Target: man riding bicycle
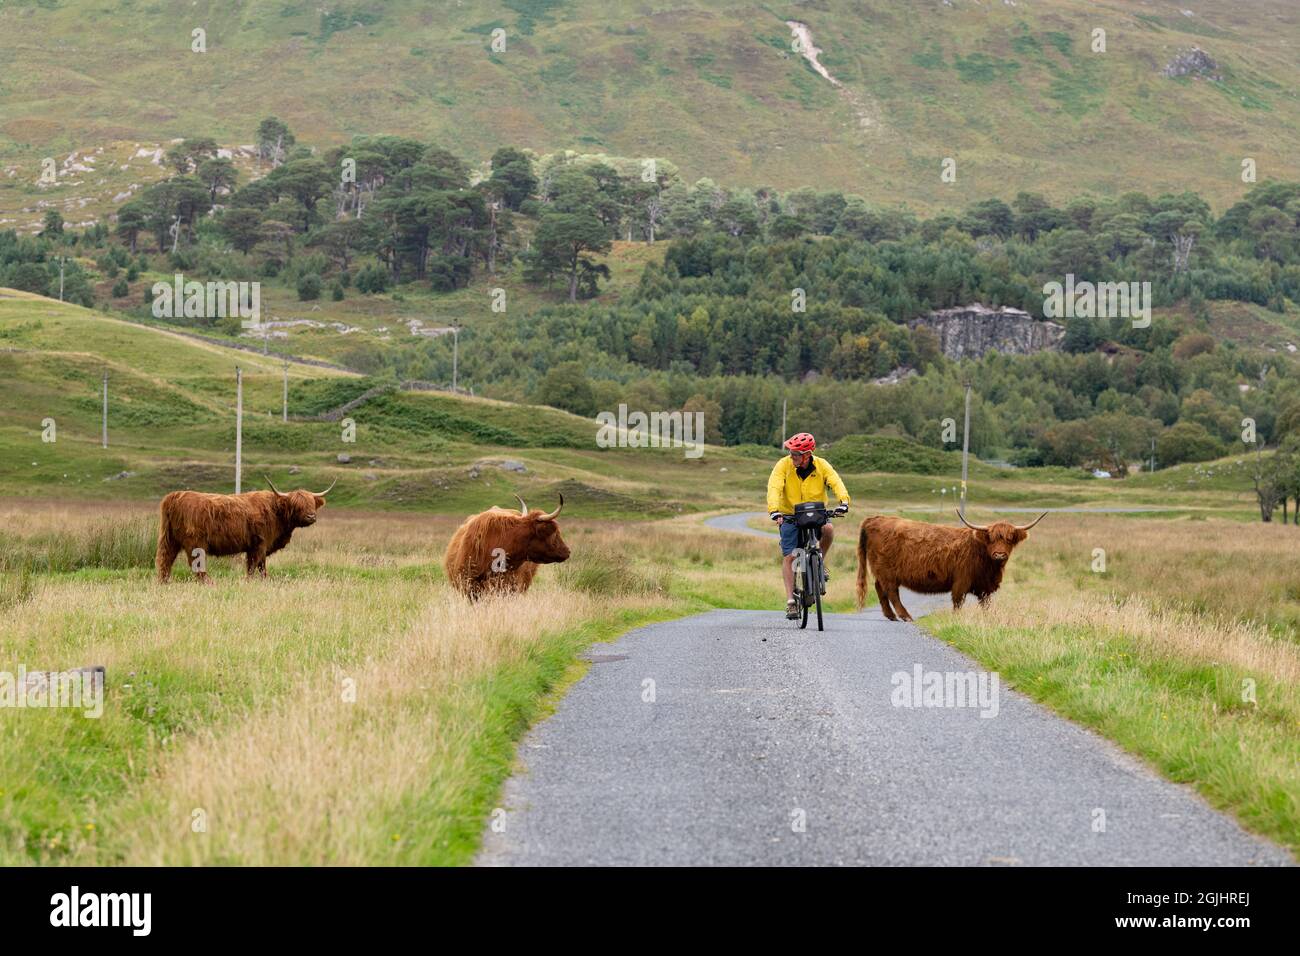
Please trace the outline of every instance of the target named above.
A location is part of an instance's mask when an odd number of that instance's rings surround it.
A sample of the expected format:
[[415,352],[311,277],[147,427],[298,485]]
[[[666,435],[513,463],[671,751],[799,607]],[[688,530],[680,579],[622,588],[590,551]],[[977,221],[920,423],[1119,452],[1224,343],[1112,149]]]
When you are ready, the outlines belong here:
[[[800,432],[784,442],[783,447],[789,450],[789,456],[782,457],[775,465],[768,480],[767,501],[770,517],[780,525],[780,542],[783,559],[783,579],[787,595],[786,618],[799,618],[799,608],[794,596],[794,550],[798,547],[799,535],[793,516],[796,504],[811,501],[827,502],[827,488],[835,494],[839,504],[834,513],[842,514],[847,511],[850,497],[840,477],[826,460],[812,455],[816,445],[813,435]],[[820,542],[823,555],[828,556],[834,536],[833,526],[829,521],[821,528]]]

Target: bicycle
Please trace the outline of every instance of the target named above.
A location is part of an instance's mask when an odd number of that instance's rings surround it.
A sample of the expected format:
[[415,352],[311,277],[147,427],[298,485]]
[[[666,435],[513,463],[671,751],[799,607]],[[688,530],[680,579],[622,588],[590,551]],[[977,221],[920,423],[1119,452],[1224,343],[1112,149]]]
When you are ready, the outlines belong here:
[[827,509],[824,502],[804,502],[795,505],[794,516],[786,516],[784,520],[794,520],[798,533],[798,543],[793,553],[794,587],[793,596],[800,608],[799,629],[807,628],[811,608],[815,606],[818,631],[824,631],[822,600],[826,589],[826,578],[823,555],[820,546],[821,529],[832,517],[847,514],[847,506],[840,505],[832,511]]

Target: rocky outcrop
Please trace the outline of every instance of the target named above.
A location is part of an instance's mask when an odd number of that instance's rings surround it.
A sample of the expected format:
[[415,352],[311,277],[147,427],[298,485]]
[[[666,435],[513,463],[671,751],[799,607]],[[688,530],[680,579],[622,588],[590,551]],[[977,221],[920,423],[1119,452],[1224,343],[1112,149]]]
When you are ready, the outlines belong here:
[[992,309],[976,302],[972,305],[935,311],[907,323],[913,328],[928,328],[937,336],[943,354],[950,359],[977,358],[990,351],[1006,354],[1029,354],[1037,352],[1059,350],[1065,335],[1065,327],[1057,322],[1036,320],[1029,313],[1013,308]]
[[1161,71],[1165,77],[1179,77],[1187,75],[1201,76],[1214,81],[1220,81],[1222,77],[1219,65],[1208,54],[1196,47],[1179,54]]
[[914,368],[907,366],[901,366],[894,369],[885,376],[872,379],[870,384],[877,385],[894,385],[918,374]]

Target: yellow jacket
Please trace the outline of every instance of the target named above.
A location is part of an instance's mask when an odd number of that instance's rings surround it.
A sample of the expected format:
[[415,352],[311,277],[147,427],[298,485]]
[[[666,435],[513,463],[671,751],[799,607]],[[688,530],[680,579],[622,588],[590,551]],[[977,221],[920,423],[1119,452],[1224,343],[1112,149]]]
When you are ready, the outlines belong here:
[[834,469],[824,458],[812,456],[813,469],[804,480],[799,478],[792,459],[787,455],[778,460],[769,477],[767,492],[767,511],[793,515],[795,504],[808,501],[822,501],[828,504],[827,489],[833,492],[839,502],[846,504],[850,503],[850,497],[842,481]]

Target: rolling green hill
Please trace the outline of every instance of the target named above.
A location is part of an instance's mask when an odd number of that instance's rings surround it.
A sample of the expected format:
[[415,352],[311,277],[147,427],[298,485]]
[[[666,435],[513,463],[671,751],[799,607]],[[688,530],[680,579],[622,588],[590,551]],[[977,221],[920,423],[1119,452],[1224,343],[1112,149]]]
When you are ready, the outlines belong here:
[[[304,143],[328,145],[374,131],[423,137],[481,161],[502,144],[670,158],[689,180],[704,175],[732,185],[834,188],[930,210],[1030,188],[1055,198],[1086,192],[1196,190],[1221,207],[1241,196],[1241,159],[1256,159],[1261,179],[1300,177],[1299,12],[1291,0],[1152,2],[1141,5],[1054,0],[1010,4],[824,0],[814,3],[631,3],[626,0],[511,0],[470,3],[356,0],[328,8],[287,0],[188,3],[177,0],[13,0],[0,6],[0,52],[7,63],[0,89],[0,224],[38,220],[42,202],[58,205],[71,223],[107,207],[114,195],[161,172],[141,151],[183,136],[212,135],[227,145],[251,144],[257,120],[272,113],[286,120]],[[1162,68],[1195,45],[1218,63],[1213,76],[1163,77]],[[793,50],[788,18],[806,23],[835,86]],[[62,161],[77,156],[52,187],[36,185],[44,156]],[[944,157],[957,160],[957,182],[939,181]],[[193,30],[206,30],[206,53],[191,52]],[[1106,53],[1091,52],[1095,29],[1106,31]],[[495,30],[504,30],[505,50],[490,50]]]
[[[711,449],[704,458],[687,459],[681,449],[601,449],[595,444],[596,423],[558,410],[441,393],[385,391],[347,413],[356,425],[355,442],[344,441],[343,422],[302,420],[340,406],[376,383],[359,377],[303,365],[288,366],[290,422],[280,421],[284,369],[275,358],[222,348],[28,294],[0,290],[0,372],[7,384],[0,408],[0,493],[12,496],[112,499],[156,497],[179,486],[233,491],[236,367],[242,367],[244,388],[244,489],[260,488],[264,471],[279,482],[322,487],[339,478],[334,503],[454,513],[510,502],[515,491],[541,504],[561,492],[582,502],[586,516],[617,514],[660,516],[711,506],[715,494],[733,498],[711,477],[707,501],[691,493],[705,469],[725,477],[728,488],[760,488],[766,460],[742,449]],[[109,448],[100,442],[102,376],[107,371],[110,383]],[[49,419],[54,421],[53,441],[42,440]]]
[[[363,377],[297,364],[288,365],[290,421],[280,421],[284,369],[275,358],[221,347],[25,293],[0,289],[0,374],[7,385],[0,406],[0,494],[7,497],[99,501],[150,500],[181,487],[220,492],[234,490],[235,367],[244,369],[244,490],[260,487],[263,472],[282,485],[323,487],[338,478],[333,504],[371,509],[464,514],[495,504],[508,505],[516,492],[539,505],[562,493],[581,517],[648,518],[721,509],[762,509],[765,483],[776,448],[709,446],[701,458],[687,458],[681,449],[601,448],[596,443],[597,422],[558,410],[437,392],[383,391],[346,413],[356,423],[356,442],[344,442],[341,421],[309,420],[364,394],[377,383]],[[972,472],[972,503],[1051,507],[1123,504],[1186,510],[1217,509],[1250,519],[1249,474],[1233,461],[1166,469],[1144,481],[1105,482],[1062,468],[997,469],[975,462]],[[827,446],[863,509],[943,510],[960,472],[960,458],[901,439],[856,435]],[[101,447],[101,387],[105,370],[110,380],[109,448]],[[54,421],[53,442],[43,440],[48,418]]]

